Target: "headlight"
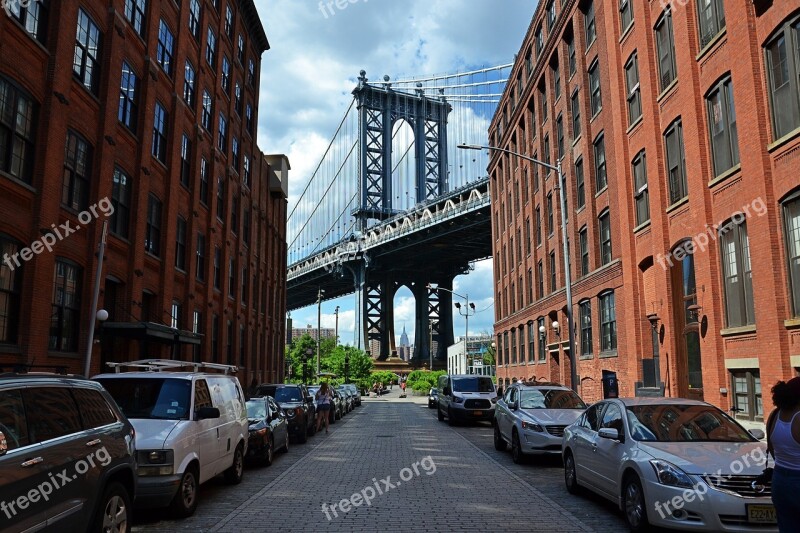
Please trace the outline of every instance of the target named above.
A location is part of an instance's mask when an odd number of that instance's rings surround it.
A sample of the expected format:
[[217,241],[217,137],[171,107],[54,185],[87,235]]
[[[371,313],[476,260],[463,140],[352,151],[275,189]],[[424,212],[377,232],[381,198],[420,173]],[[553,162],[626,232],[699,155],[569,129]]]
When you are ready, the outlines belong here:
[[524,421],[524,419],[521,423],[523,429],[525,429],[537,432],[543,432],[543,430],[542,426],[536,423]]
[[692,488],[693,484],[688,475],[679,468],[669,462],[661,460],[651,460],[650,462],[654,469],[659,483],[663,485],[685,488]]
[[492,404],[496,404],[498,400],[496,397],[491,398],[490,400]]
[[453,398],[453,402],[457,404],[460,404],[464,402],[464,398],[462,397],[454,396]]
[[139,450],[137,453],[137,461],[138,463],[137,472],[139,476],[148,476],[171,475],[174,471],[174,454],[173,450]]
[[265,428],[260,428],[262,429],[255,430],[251,430],[249,433],[250,436],[257,436],[255,435],[261,436],[265,435],[267,433],[267,429]]

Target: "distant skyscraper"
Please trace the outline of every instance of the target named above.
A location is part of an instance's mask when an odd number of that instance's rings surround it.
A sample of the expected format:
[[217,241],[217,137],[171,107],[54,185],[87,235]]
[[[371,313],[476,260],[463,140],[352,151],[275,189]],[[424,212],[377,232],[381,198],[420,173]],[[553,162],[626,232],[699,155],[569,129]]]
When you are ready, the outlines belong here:
[[398,348],[398,357],[404,361],[408,361],[411,356],[411,348],[405,326],[404,325],[403,330],[400,338],[400,342]]

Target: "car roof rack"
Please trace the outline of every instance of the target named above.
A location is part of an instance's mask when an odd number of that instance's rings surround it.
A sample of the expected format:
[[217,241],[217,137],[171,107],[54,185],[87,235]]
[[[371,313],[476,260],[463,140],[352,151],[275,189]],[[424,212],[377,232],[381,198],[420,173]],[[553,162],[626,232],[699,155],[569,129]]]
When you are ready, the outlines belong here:
[[146,359],[127,362],[109,362],[105,364],[114,369],[115,373],[121,373],[123,369],[136,370],[152,372],[159,372],[163,370],[175,371],[176,369],[192,367],[194,372],[199,372],[203,369],[211,369],[223,371],[225,375],[234,374],[238,372],[238,367],[234,365],[200,362],[192,362],[175,360],[157,359]]

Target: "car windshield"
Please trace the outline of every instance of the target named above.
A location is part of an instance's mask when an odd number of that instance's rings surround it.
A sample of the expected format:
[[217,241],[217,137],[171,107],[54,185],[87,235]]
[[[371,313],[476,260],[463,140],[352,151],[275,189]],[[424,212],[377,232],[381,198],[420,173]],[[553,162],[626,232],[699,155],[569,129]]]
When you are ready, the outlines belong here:
[[321,388],[318,386],[316,387],[309,387],[307,388],[309,395],[313,396],[317,394],[315,393]]
[[520,408],[525,409],[585,409],[586,405],[574,391],[559,389],[536,389],[534,390],[522,390],[521,395]]
[[117,403],[128,419],[150,419],[185,420],[189,418],[190,404],[190,397],[192,382],[186,379],[156,378],[111,378],[98,380],[108,391]]
[[263,387],[258,390],[259,394],[267,395],[272,397],[277,403],[288,402],[301,402],[303,401],[299,387]]
[[266,403],[263,401],[251,401],[246,402],[247,413],[248,419],[262,419],[266,418],[267,414]]
[[494,392],[494,386],[490,377],[465,377],[461,378],[453,378],[453,390],[457,392],[474,392],[483,393]]
[[718,408],[707,405],[651,404],[627,407],[627,416],[632,437],[636,440],[659,442],[751,442],[755,440],[746,430]]

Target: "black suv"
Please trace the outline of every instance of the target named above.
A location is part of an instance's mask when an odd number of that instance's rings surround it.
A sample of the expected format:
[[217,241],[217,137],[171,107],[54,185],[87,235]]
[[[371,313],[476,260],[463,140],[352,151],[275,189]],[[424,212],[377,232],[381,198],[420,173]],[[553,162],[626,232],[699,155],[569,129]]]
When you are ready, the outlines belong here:
[[254,396],[271,396],[286,413],[290,433],[297,438],[300,443],[306,443],[307,436],[315,434],[315,422],[316,410],[313,397],[309,393],[305,385],[299,384],[263,384],[258,386]]
[[0,521],[4,530],[36,530],[44,528],[66,531],[127,531],[131,528],[132,505],[136,492],[136,469],[133,427],[119,410],[115,402],[100,384],[80,377],[43,373],[0,373],[0,499]]

